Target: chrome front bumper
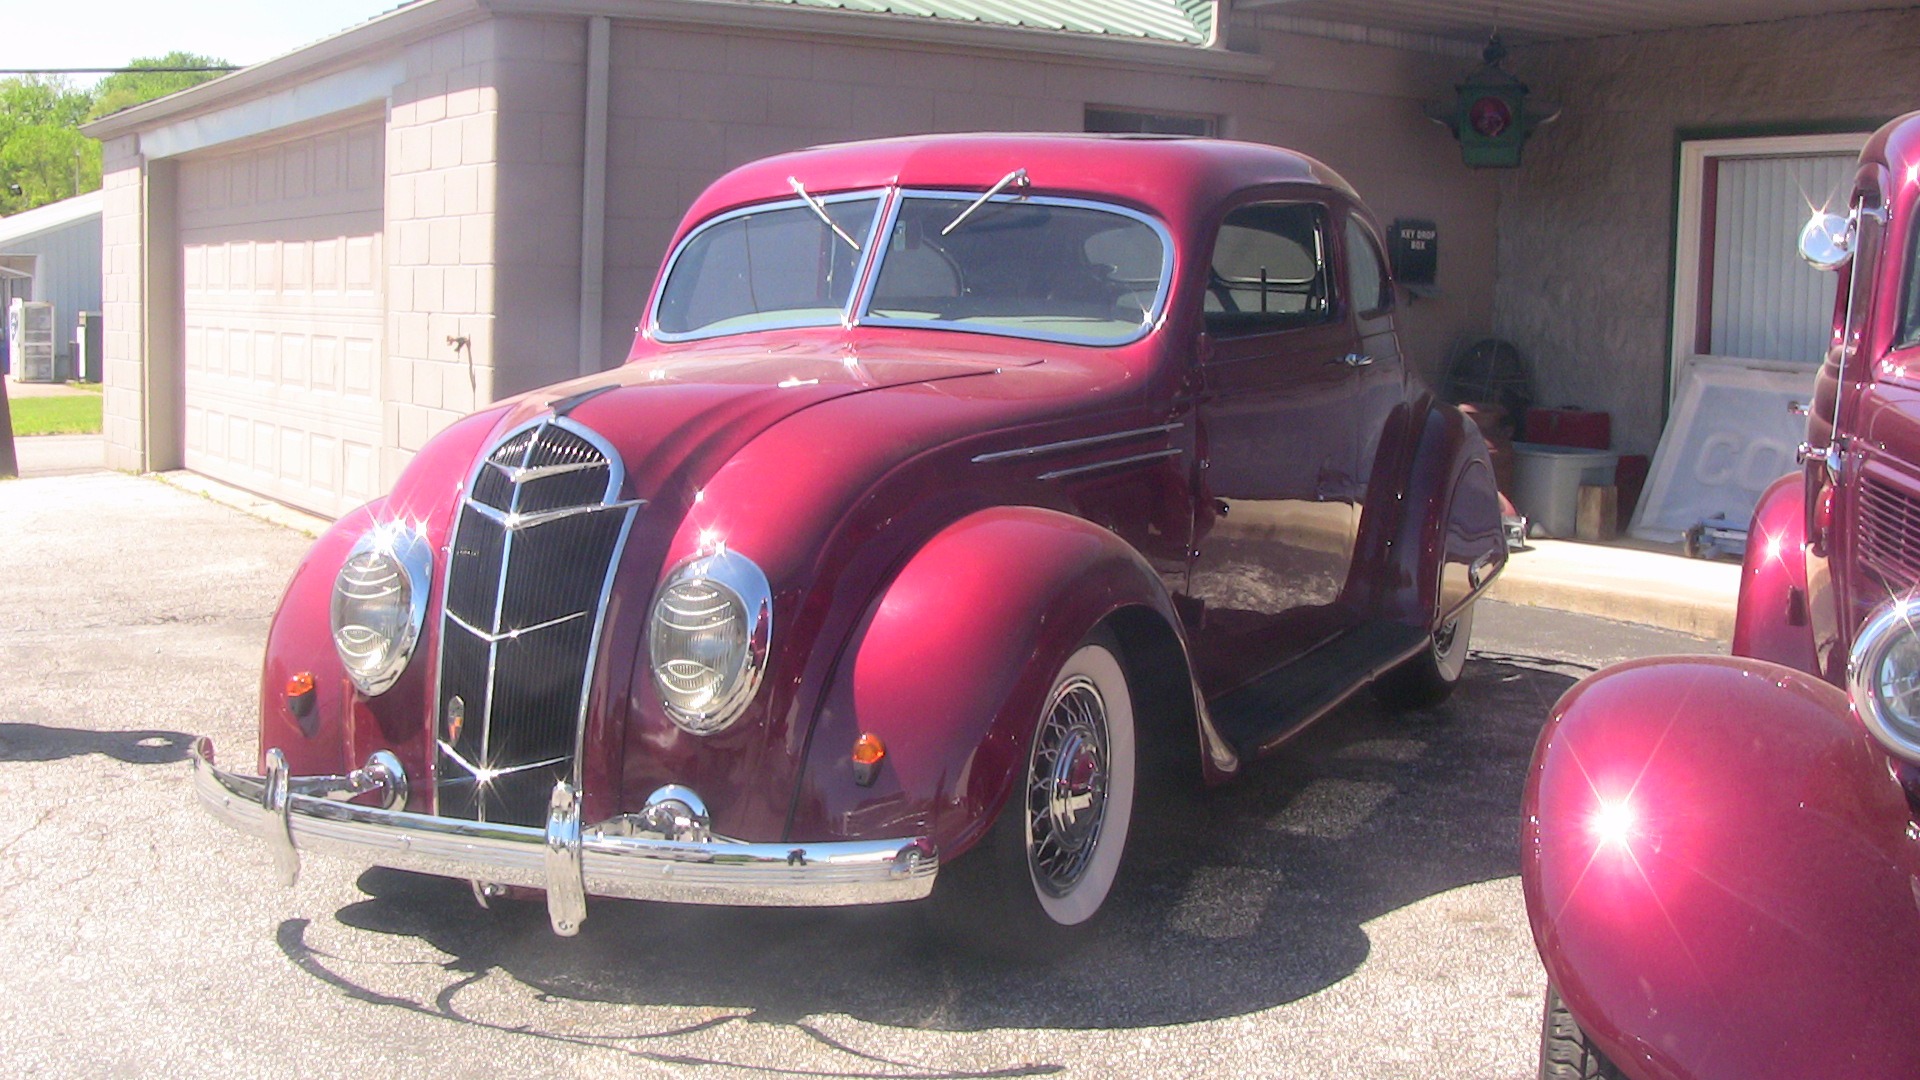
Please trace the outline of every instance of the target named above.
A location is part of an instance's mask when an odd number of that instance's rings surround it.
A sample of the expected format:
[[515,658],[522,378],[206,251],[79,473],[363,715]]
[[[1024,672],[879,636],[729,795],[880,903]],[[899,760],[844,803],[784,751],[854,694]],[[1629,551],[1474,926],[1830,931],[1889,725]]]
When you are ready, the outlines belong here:
[[210,813],[234,828],[267,841],[287,885],[298,875],[300,851],[320,851],[366,863],[494,884],[545,889],[552,928],[562,936],[578,933],[587,894],[671,902],[751,906],[842,906],[915,900],[929,895],[939,865],[936,849],[926,838],[793,845],[737,842],[719,838],[688,840],[634,834],[631,818],[582,828],[577,793],[564,781],[555,786],[546,829],[435,816],[339,801],[357,794],[378,793],[390,806],[404,803],[407,779],[391,755],[376,754],[365,767],[345,777],[291,777],[278,750],[269,750],[267,777],[248,776],[215,768],[212,742],[202,736],[191,747],[195,791]]

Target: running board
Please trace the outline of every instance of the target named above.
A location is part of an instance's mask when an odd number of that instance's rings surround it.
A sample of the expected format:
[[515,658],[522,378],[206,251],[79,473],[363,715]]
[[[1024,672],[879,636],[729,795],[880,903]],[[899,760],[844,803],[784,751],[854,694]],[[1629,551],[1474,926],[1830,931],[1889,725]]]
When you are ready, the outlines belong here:
[[1268,754],[1312,722],[1340,705],[1351,695],[1430,645],[1427,631],[1401,623],[1375,621],[1347,630],[1301,657],[1224,696],[1212,711],[1216,727],[1244,758]]

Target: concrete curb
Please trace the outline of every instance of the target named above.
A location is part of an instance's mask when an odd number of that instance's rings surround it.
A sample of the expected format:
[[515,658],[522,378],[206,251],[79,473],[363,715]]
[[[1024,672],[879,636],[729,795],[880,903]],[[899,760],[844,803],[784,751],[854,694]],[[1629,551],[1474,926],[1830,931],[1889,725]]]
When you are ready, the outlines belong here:
[[1493,600],[1568,611],[1665,628],[1702,637],[1729,640],[1733,631],[1741,570],[1737,563],[1687,558],[1678,554],[1564,541],[1533,540],[1530,549],[1511,553],[1507,566],[1486,595]]
[[305,512],[186,470],[145,474],[160,482],[184,491],[196,494],[259,519],[317,538],[332,524],[330,520]]

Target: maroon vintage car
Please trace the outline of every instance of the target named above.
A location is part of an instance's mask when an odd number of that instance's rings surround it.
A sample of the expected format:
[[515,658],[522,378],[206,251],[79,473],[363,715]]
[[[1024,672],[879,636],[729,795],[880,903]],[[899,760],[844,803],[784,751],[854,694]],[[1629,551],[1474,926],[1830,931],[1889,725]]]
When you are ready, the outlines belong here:
[[1920,112],[1884,126],[1862,151],[1847,216],[1818,215],[1802,235],[1802,253],[1819,268],[1839,271],[1832,340],[1809,417],[1803,472],[1776,482],[1757,507],[1744,567],[1732,658],[1660,658],[1621,665],[1580,682],[1556,706],[1536,748],[1523,813],[1523,881],[1534,934],[1550,978],[1540,1076],[1691,1080],[1772,1077],[1914,1078],[1920,1072],[1920,708],[1920,246]]
[[1435,703],[1461,674],[1475,598],[1504,563],[1497,496],[1479,435],[1406,372],[1377,228],[1345,182],[1318,162],[1272,147],[1202,140],[984,135],[900,139],[818,148],[742,166],[699,197],[674,240],[625,366],[496,404],[449,427],[418,454],[390,494],[342,518],[297,571],[269,634],[261,699],[260,776],[219,770],[205,741],[196,748],[196,786],[212,813],[269,841],[289,881],[305,848],[471,880],[483,900],[508,888],[543,889],[555,931],[576,932],[588,894],[714,904],[838,905],[919,899],[940,888],[1003,910],[989,917],[1050,935],[1086,923],[1103,905],[1122,860],[1141,767],[1163,747],[1218,782],[1369,683],[1395,703]]

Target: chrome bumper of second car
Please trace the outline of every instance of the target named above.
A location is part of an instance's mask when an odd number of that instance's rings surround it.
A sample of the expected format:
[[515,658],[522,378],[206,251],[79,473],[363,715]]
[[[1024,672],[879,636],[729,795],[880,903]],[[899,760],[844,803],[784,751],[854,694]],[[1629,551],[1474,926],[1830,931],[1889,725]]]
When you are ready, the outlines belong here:
[[[249,776],[216,769],[212,744],[203,736],[191,747],[195,791],[209,812],[232,827],[267,841],[286,884],[296,877],[302,850],[337,854],[365,863],[496,884],[545,889],[552,928],[561,935],[577,934],[588,895],[706,904],[753,906],[843,906],[915,900],[929,895],[938,869],[937,850],[928,838],[798,844],[746,843],[723,839],[685,840],[631,834],[626,818],[601,826],[582,826],[578,793],[566,782],[556,784],[546,829],[440,817],[390,808],[404,801],[406,778],[390,755],[376,755],[366,767],[344,777],[292,777],[278,751],[268,751],[268,776]],[[387,809],[337,800],[375,791],[390,804]]]

